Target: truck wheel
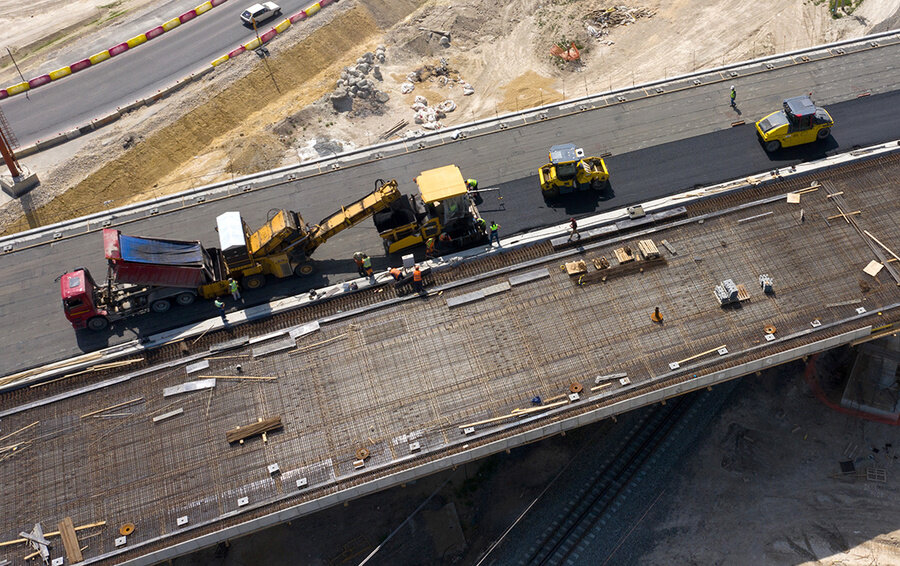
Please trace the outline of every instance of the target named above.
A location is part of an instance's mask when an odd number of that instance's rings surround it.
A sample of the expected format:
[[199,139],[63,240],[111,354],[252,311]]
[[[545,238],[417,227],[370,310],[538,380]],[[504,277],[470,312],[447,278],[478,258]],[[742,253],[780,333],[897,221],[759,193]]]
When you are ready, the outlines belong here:
[[314,270],[314,265],[311,263],[303,263],[294,267],[293,272],[296,276],[300,277],[310,275]]
[[256,274],[247,276],[242,279],[242,286],[246,289],[259,289],[265,285],[265,276],[261,274]]
[[177,295],[175,298],[176,303],[181,306],[186,306],[191,304],[195,302],[196,296],[192,293],[188,292],[184,292]]
[[765,150],[770,153],[777,151],[781,148],[781,143],[777,140],[773,140],[766,143],[765,146]]
[[171,303],[166,299],[161,299],[153,302],[150,307],[153,312],[158,313],[163,313],[169,311],[171,307]]
[[86,324],[87,328],[93,331],[97,332],[102,331],[107,329],[109,325],[109,322],[107,318],[103,316],[94,316],[88,320]]
[[829,137],[830,133],[830,128],[823,128],[817,132],[817,139],[822,140],[823,140]]

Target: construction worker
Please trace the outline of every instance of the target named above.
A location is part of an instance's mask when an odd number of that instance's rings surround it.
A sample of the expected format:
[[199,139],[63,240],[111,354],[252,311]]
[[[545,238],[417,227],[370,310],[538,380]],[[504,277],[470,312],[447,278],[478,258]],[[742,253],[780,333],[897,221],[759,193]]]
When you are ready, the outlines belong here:
[[223,321],[223,322],[227,323],[226,315],[225,310],[225,303],[218,298],[216,298],[214,302],[214,306],[218,309],[219,314]]
[[430,237],[426,242],[426,249],[425,253],[426,257],[431,258],[435,256],[435,249],[436,241],[434,237]]
[[357,266],[358,274],[363,277],[367,275],[366,274],[363,264],[363,258],[365,254],[361,252],[356,252],[353,254],[353,258]]
[[488,233],[487,232],[487,229],[486,222],[483,218],[479,217],[478,216],[475,220],[476,225],[480,231],[484,234]]
[[421,293],[423,290],[423,284],[422,275],[419,264],[416,264],[413,271],[413,286],[416,292]]
[[478,183],[477,180],[471,178],[466,180],[466,184],[467,190],[472,191],[476,191]]
[[239,289],[238,283],[232,278],[229,278],[228,281],[229,292],[231,293],[234,300],[237,301],[241,299],[241,295]]
[[572,216],[570,224],[570,234],[568,240],[569,241],[576,239],[580,240],[580,233],[579,235],[576,219]]
[[400,268],[392,267],[389,270],[389,274],[392,276],[395,281],[399,281],[403,276],[402,271]]
[[499,230],[500,226],[493,220],[490,225],[490,244],[493,248],[493,242],[496,241],[498,246],[501,246],[499,236]]
[[364,272],[363,275],[370,278],[374,278],[374,272],[372,267],[371,258],[365,254],[363,254],[363,260],[362,258]]
[[732,85],[730,89],[730,104],[732,108],[736,108],[736,90],[734,85]]

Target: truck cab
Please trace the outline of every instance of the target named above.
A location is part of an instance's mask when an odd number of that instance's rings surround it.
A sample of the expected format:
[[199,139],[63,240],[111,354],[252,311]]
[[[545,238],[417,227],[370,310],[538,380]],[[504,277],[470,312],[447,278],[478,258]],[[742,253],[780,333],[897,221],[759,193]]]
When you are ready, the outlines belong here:
[[75,329],[90,328],[96,330],[103,330],[109,325],[106,317],[106,311],[98,308],[96,298],[96,285],[88,270],[83,268],[78,268],[73,271],[63,275],[60,280],[60,288],[64,312],[66,317],[72,324]]
[[815,105],[809,96],[804,95],[790,98],[784,100],[782,110],[771,113],[755,123],[757,134],[764,145],[766,151],[771,153],[783,147],[789,147],[827,139],[834,124],[832,117],[825,109]]

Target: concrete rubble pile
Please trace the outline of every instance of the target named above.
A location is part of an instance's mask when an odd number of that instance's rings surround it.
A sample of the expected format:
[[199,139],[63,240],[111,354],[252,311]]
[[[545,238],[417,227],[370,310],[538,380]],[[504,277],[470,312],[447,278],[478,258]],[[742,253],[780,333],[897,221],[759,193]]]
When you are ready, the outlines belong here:
[[416,112],[415,119],[415,123],[421,125],[423,129],[432,130],[442,129],[443,125],[439,120],[445,117],[447,113],[455,110],[457,106],[452,100],[446,100],[434,106],[429,106],[425,97],[421,96],[416,96],[412,109]]
[[450,68],[448,58],[441,57],[438,65],[425,65],[419,69],[411,72],[407,74],[405,82],[401,84],[400,88],[401,94],[408,94],[414,91],[416,83],[424,82],[428,81],[435,82],[438,86],[452,88],[455,84],[462,87],[464,96],[472,95],[475,91],[474,87],[459,77],[459,73]]
[[591,11],[585,18],[585,27],[589,34],[596,39],[608,45],[612,45],[614,42],[610,40],[603,41],[604,37],[608,36],[610,32],[610,28],[630,25],[636,22],[640,18],[650,18],[654,16],[656,12],[651,9],[638,7],[632,8],[622,5],[609,8]]
[[356,98],[365,99],[370,99],[382,104],[388,102],[390,97],[387,93],[378,89],[375,81],[383,81],[380,65],[386,61],[385,46],[379,45],[374,52],[367,52],[357,60],[355,65],[344,68],[338,81],[336,87],[330,98],[335,110],[342,111],[349,111],[352,107],[352,99]]

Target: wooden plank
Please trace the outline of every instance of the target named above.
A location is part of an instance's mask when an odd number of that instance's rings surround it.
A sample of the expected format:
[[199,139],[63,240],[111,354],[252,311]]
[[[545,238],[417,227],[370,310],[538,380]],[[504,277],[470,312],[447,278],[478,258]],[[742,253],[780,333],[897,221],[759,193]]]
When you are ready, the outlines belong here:
[[58,525],[60,534],[66,553],[67,558],[70,563],[75,563],[83,561],[81,550],[71,517],[65,517]]
[[276,380],[279,378],[276,376],[235,376],[213,375],[203,375],[199,378],[227,379],[240,380],[265,380],[267,381]]
[[[98,522],[92,523],[75,527],[75,532],[106,525],[106,521],[100,521]],[[24,538],[21,538],[0,542],[0,547],[13,545],[16,544],[28,542],[28,540]],[[47,538],[60,535],[59,531],[44,533],[43,537]]]
[[282,428],[281,416],[277,416],[261,420],[246,426],[238,427],[226,432],[226,440],[230,443],[246,440],[247,438]]
[[692,360],[702,357],[711,353],[717,352],[719,350],[726,347],[724,343],[723,345],[710,349],[700,353],[678,361],[677,363],[680,365]]
[[17,430],[2,437],[0,437],[0,441],[5,440],[34,426],[38,424],[41,421],[36,421],[32,423]]
[[644,258],[647,259],[654,258],[659,256],[659,251],[657,247],[652,239],[645,239],[638,242],[638,247]]
[[118,408],[140,402],[141,402],[145,399],[143,397],[139,397],[125,402],[114,405],[90,412],[81,416],[80,418],[84,418],[113,409]]
[[152,418],[152,422],[155,423],[159,422],[178,415],[183,413],[183,408],[179,408],[172,411],[156,416]]

